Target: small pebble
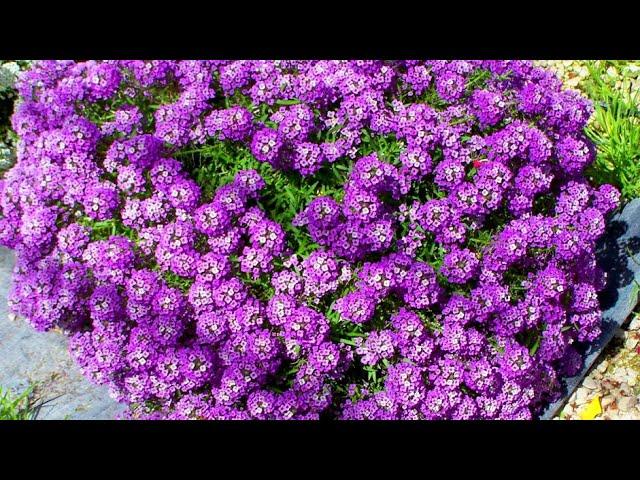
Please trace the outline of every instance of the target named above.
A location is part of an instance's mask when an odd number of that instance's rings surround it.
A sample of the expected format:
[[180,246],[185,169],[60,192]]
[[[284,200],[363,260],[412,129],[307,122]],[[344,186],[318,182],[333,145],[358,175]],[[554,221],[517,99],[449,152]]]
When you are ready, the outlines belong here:
[[605,395],[601,400],[601,405],[603,409],[607,407],[613,403],[615,399],[614,398],[612,395]]
[[628,336],[626,340],[625,341],[625,348],[631,350],[635,348],[637,346],[639,342],[638,338],[635,338],[635,336]]
[[594,379],[590,376],[585,378],[582,385],[586,388],[592,390],[597,389],[598,385]]
[[587,388],[581,387],[577,390],[576,395],[576,400],[578,404],[582,404],[586,403],[587,399],[588,396],[590,392]]
[[596,368],[597,371],[603,373],[606,371],[609,364],[607,360],[602,360],[604,361],[600,362]]
[[613,380],[615,380],[619,382],[624,382],[627,378],[627,374],[626,369],[618,367],[614,370],[613,375]]
[[640,66],[633,64],[626,66],[626,71],[630,73],[639,74],[640,72]]
[[625,381],[626,382],[622,382],[620,386],[619,391],[622,395],[623,396],[630,395],[631,393],[631,389],[627,382]]
[[636,405],[637,401],[634,397],[622,397],[624,398],[620,398],[617,402],[619,410],[623,412],[627,412],[632,409]]

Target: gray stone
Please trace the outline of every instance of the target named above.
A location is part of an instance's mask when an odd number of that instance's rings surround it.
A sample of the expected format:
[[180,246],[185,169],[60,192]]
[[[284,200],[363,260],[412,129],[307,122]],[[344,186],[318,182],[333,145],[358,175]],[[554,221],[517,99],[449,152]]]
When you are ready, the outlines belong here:
[[582,387],[577,390],[576,395],[576,401],[578,405],[581,405],[587,402],[590,391],[586,388]]
[[618,409],[623,412],[627,412],[631,410],[636,404],[637,403],[635,398],[631,397],[624,397],[617,400]]
[[611,395],[605,395],[601,400],[601,407],[604,409],[610,405],[615,401],[615,398]]
[[627,378],[627,373],[625,368],[623,367],[616,367],[612,373],[612,379],[618,382],[625,382]]
[[596,389],[598,386],[598,385],[595,380],[591,377],[586,377],[582,385],[586,388],[592,390]]
[[106,388],[92,384],[84,377],[70,356],[67,349],[67,339],[63,334],[55,332],[38,332],[23,319],[10,320],[7,304],[7,297],[10,286],[14,260],[12,252],[0,247],[0,385],[17,393],[21,392],[33,383],[39,386],[40,399],[52,401],[41,409],[39,419],[114,419],[118,413],[123,412],[126,406],[118,403],[110,397]]
[[625,343],[625,348],[629,350],[633,350],[638,345],[639,341],[638,339],[633,336],[630,335],[626,338]]
[[608,360],[604,359],[597,365],[597,367],[596,368],[598,372],[603,373],[607,370],[609,364]]
[[628,396],[632,394],[632,390],[631,388],[625,380],[623,383],[622,381],[619,388],[619,392],[624,396]]

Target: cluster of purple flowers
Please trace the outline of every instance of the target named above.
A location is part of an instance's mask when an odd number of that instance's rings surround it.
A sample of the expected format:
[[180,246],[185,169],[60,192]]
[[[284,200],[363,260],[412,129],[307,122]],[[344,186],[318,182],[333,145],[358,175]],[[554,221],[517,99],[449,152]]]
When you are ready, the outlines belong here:
[[[594,246],[620,196],[612,186],[591,187],[582,173],[595,154],[582,130],[592,110],[587,100],[565,89],[554,75],[523,61],[242,61],[40,61],[22,75],[16,85],[21,98],[11,122],[20,138],[17,163],[0,181],[0,243],[18,252],[10,307],[40,330],[60,327],[69,334],[71,352],[89,379],[108,386],[114,398],[130,404],[135,417],[182,419],[320,419],[521,419],[533,417],[562,391],[562,378],[581,367],[580,347],[599,337],[601,317],[597,294],[606,282],[595,261]],[[348,175],[338,190],[310,198],[288,226],[262,205],[269,178],[256,170],[265,167],[297,182],[312,178],[316,192],[326,172],[338,167]],[[232,170],[233,179],[209,193],[182,159],[182,153],[215,144],[230,145],[254,157],[257,168]],[[302,256],[287,233],[290,228],[309,237],[315,248]]]

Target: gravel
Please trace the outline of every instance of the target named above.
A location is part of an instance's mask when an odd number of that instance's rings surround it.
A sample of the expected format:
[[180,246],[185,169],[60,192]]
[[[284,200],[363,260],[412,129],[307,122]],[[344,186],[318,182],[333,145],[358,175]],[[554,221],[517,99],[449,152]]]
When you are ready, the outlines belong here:
[[580,386],[573,394],[565,406],[556,418],[569,420],[580,419],[581,415],[586,407],[595,397],[599,397],[602,412],[594,419],[629,420],[640,420],[640,388],[638,384],[640,380],[640,349],[638,345],[640,338],[640,313],[635,313],[623,328],[618,330],[617,334],[585,378]]
[[[619,91],[626,91],[632,95],[637,92],[640,92],[640,61],[628,61],[626,62],[617,62],[618,64],[609,66],[602,77],[602,79],[606,84]],[[554,70],[563,81],[566,88],[575,89],[579,90],[583,88],[585,80],[589,77],[589,71],[585,65],[585,61],[577,60],[544,60],[533,62],[537,65]],[[636,104],[640,107],[640,93],[636,98]]]

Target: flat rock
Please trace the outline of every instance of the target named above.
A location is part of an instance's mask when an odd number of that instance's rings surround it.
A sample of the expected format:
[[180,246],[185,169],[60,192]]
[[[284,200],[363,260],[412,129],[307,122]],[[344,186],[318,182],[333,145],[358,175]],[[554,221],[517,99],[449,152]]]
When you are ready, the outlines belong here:
[[582,387],[580,387],[576,392],[576,403],[580,405],[586,403],[588,397],[590,393],[590,390],[586,388]]
[[582,386],[590,390],[594,390],[595,389],[599,386],[597,382],[590,376],[585,378],[582,384]]
[[627,412],[629,411],[636,406],[637,402],[635,398],[633,397],[625,397],[618,399],[617,403],[618,405],[618,409],[622,412]]
[[615,398],[611,395],[607,395],[603,397],[600,402],[603,409],[604,409],[610,405],[615,401]]
[[36,383],[42,400],[52,400],[50,404],[43,407],[38,418],[45,419],[112,419],[125,410],[125,406],[118,403],[110,397],[106,388],[92,384],[84,377],[69,355],[67,348],[67,339],[63,334],[55,332],[38,332],[21,317],[12,321],[7,307],[7,297],[10,286],[14,258],[12,252],[0,246],[0,385],[17,393],[21,392],[31,384]]
[[629,350],[632,350],[638,346],[639,340],[634,336],[629,335],[626,339],[625,342],[625,348]]
[[608,359],[607,361],[606,359],[602,361],[597,365],[596,370],[601,373],[604,373],[607,369],[609,365]]
[[626,382],[622,382],[619,388],[619,391],[621,395],[626,396],[631,394],[631,388]]
[[626,369],[619,367],[614,370],[612,375],[612,379],[618,382],[622,382],[626,381],[628,375],[627,374]]

